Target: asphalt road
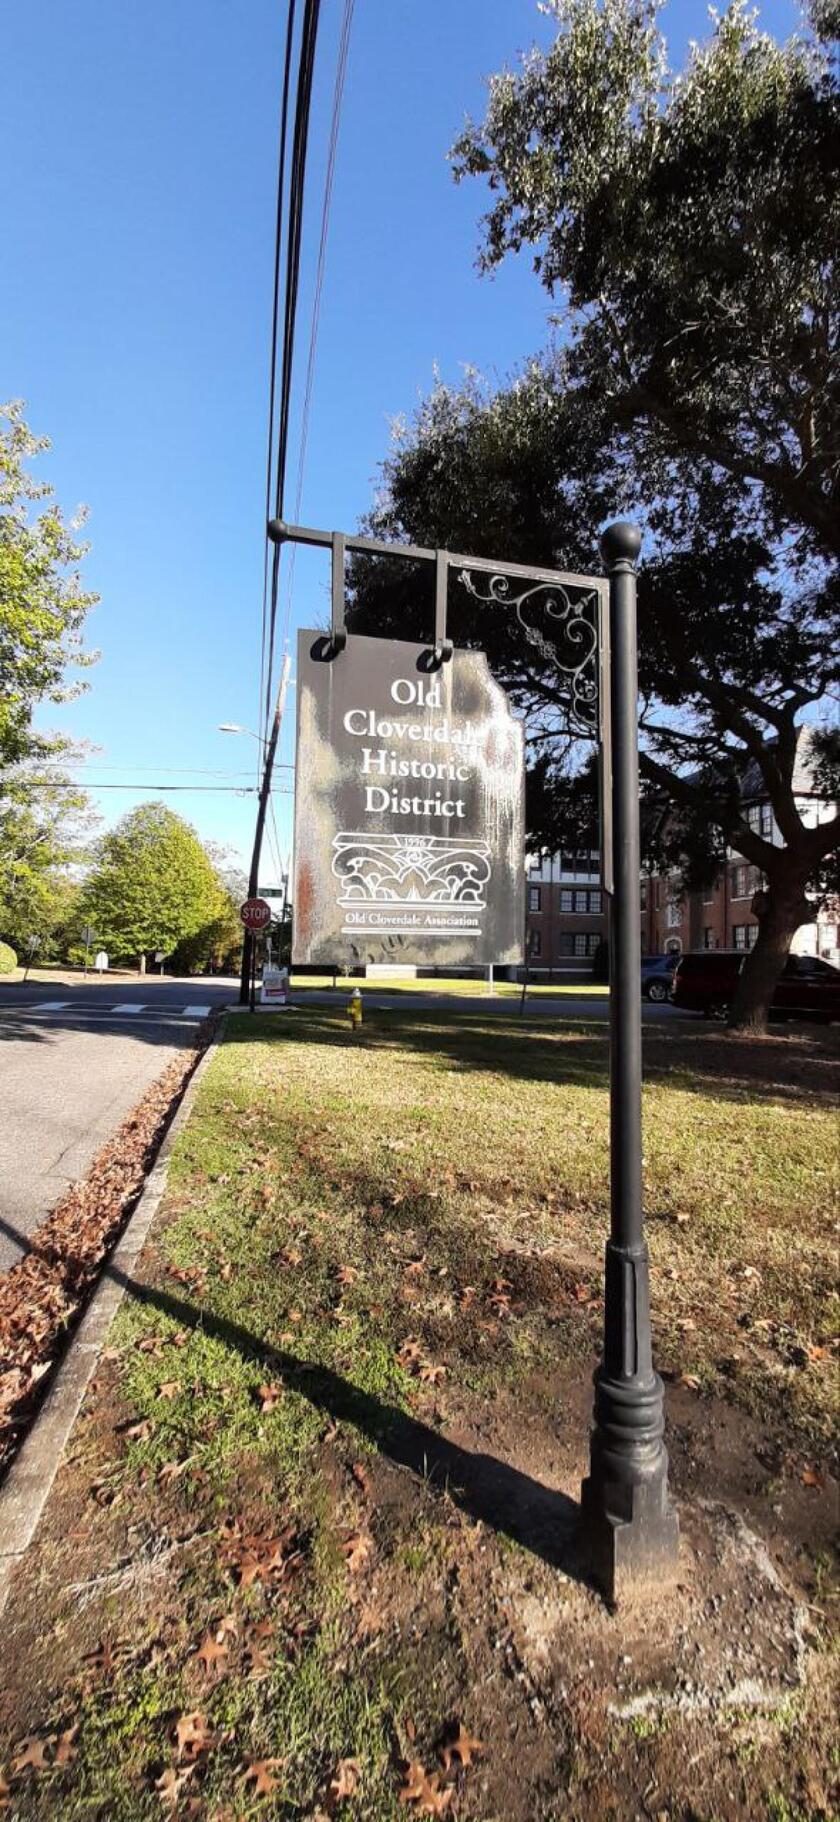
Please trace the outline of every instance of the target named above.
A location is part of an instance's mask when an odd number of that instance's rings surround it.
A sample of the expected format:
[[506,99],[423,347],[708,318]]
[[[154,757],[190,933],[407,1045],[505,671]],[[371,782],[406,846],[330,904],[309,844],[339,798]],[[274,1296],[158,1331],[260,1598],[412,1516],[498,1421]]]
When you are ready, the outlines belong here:
[[30,1235],[55,1205],[67,1186],[84,1174],[96,1154],[156,1078],[189,1041],[207,1011],[234,999],[237,983],[227,979],[108,979],[0,984],[0,1272],[6,1271],[24,1251],[22,1236]]

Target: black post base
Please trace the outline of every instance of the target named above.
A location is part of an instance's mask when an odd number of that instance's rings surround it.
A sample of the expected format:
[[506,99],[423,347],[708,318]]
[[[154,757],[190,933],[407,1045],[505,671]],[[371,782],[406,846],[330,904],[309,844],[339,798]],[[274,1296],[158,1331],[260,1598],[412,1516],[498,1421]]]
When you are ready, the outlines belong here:
[[678,1557],[678,1522],[668,1494],[668,1458],[664,1443],[664,1396],[662,1382],[651,1366],[647,1251],[643,1244],[623,1247],[611,1241],[606,1248],[606,1300],[605,1357],[594,1376],[595,1406],[589,1475],[582,1486],[582,1536],[592,1574],[609,1600],[614,1602],[641,1582],[665,1582]]
[[678,1555],[679,1535],[677,1516],[669,1500],[667,1451],[661,1445],[657,1462],[649,1465],[645,1478],[634,1481],[612,1479],[606,1466],[598,1458],[597,1435],[593,1439],[591,1473],[582,1486],[582,1536],[589,1569],[607,1600],[613,1604],[645,1585],[664,1585],[675,1567]]

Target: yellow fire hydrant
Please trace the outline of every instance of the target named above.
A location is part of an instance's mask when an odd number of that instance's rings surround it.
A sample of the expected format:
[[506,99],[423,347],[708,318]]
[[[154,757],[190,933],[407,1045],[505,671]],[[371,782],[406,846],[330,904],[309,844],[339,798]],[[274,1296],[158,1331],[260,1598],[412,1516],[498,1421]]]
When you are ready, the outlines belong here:
[[363,1020],[362,999],[360,989],[356,987],[350,997],[347,1010],[351,1027],[355,1031],[359,1029]]

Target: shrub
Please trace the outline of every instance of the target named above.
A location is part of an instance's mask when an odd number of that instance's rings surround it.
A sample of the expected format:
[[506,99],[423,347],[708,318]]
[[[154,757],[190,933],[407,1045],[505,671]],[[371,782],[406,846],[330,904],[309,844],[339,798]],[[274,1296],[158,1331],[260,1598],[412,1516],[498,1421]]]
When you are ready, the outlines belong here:
[[8,945],[0,940],[0,975],[12,973],[17,966],[17,957],[15,951]]

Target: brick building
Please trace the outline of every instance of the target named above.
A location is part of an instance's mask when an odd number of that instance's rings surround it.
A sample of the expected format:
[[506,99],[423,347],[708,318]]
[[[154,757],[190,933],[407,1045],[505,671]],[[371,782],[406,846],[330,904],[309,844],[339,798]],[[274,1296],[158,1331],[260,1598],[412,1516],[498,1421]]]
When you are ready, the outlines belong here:
[[[756,941],[760,921],[752,905],[766,883],[762,872],[733,849],[729,849],[717,879],[708,887],[683,893],[679,874],[643,874],[640,891],[643,954],[662,954],[668,950],[751,949]],[[793,783],[797,810],[805,824],[813,826],[835,816],[837,806],[817,793],[810,761],[810,733],[806,727],[800,730]],[[840,905],[835,904],[821,911],[817,919],[799,927],[791,946],[793,953],[817,955],[840,966]],[[763,782],[758,767],[751,767],[744,778],[743,799],[749,824],[762,837],[779,846],[782,840],[769,803],[763,795]]]
[[526,945],[530,975],[569,981],[589,981],[592,974],[592,959],[599,944],[606,939],[607,926],[606,903],[601,889],[599,854],[593,850],[580,853],[565,853],[531,858],[528,864],[526,892]]
[[[532,858],[528,863],[526,939],[530,975],[570,981],[591,979],[593,953],[607,936],[607,904],[600,887],[599,856],[595,851]],[[679,874],[644,873],[640,884],[641,954],[662,954],[669,950],[750,949],[756,941],[759,920],[752,906],[765,881],[759,869],[730,849],[717,879],[707,888],[683,892]],[[796,806],[804,822],[812,825],[834,816],[838,806],[817,794],[809,758],[810,731],[800,730],[794,784]],[[793,953],[815,954],[840,966],[840,904],[835,903],[797,931],[792,946]],[[750,768],[744,779],[744,802],[750,826],[764,838],[778,844],[782,841],[757,768]]]

